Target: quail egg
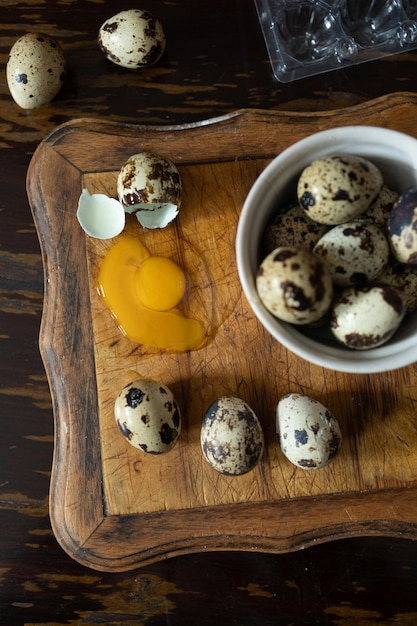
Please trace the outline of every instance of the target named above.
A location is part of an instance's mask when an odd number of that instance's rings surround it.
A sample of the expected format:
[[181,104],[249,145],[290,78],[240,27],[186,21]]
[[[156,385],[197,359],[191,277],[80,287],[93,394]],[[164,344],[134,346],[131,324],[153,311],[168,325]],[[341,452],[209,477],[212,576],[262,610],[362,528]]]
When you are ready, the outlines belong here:
[[392,251],[397,260],[403,263],[413,265],[417,265],[417,187],[413,187],[402,193],[392,208],[388,221],[388,229]]
[[393,206],[399,196],[398,192],[391,189],[384,184],[377,197],[367,210],[354,220],[357,221],[374,223],[379,226],[386,232],[387,228],[387,223]]
[[109,60],[114,63],[125,68],[134,69],[154,64],[160,59],[165,50],[166,40],[162,25],[158,19],[148,11],[136,9],[122,11],[108,19],[100,26],[98,37],[99,46]]
[[404,298],[399,290],[385,284],[370,284],[357,287],[348,287],[339,294],[331,310],[330,327],[335,338],[350,349],[365,350],[377,347],[388,341],[398,328],[404,316],[406,308]]
[[328,230],[328,226],[320,224],[311,220],[297,202],[292,202],[283,208],[278,210],[272,221],[266,227],[263,240],[264,254],[268,254],[278,247],[285,245],[297,245],[311,250],[320,238]]
[[401,291],[405,301],[407,314],[417,310],[417,266],[409,265],[398,262],[396,259],[390,259],[390,261],[385,269],[378,277],[378,281],[389,285]]
[[231,396],[223,396],[214,401],[208,409],[203,420],[200,437],[202,451],[205,458],[212,467],[222,474],[232,476],[242,475],[253,469],[261,459],[264,447],[264,435],[259,421],[253,410],[240,398]]
[[135,213],[136,217],[144,228],[163,228],[173,220],[178,214],[181,203],[182,183],[178,169],[172,161],[153,152],[143,151],[130,157],[124,164],[119,172],[117,180],[117,191],[119,200],[127,213]]
[[331,460],[335,458],[341,447],[342,441],[341,429],[338,422],[329,410],[317,400],[311,397],[295,393],[289,393],[279,400],[276,410],[276,433],[282,451],[291,463],[305,470],[318,469],[328,465]]
[[6,70],[7,82],[10,92],[15,102],[23,109],[35,109],[50,102],[57,95],[63,84],[66,73],[66,64],[64,54],[61,46],[54,38],[42,33],[27,33],[18,39],[11,48]]
[[331,273],[327,265],[317,256],[308,250],[295,246],[281,246],[269,254],[261,263],[256,278],[256,286],[259,297],[264,305],[270,312],[281,320],[295,324],[307,324],[318,321],[328,310],[333,296],[333,286]]
[[149,454],[159,454],[169,452],[177,442],[181,429],[181,417],[179,407],[170,389],[161,383],[150,379],[140,379],[129,383],[120,391],[115,401],[114,411],[115,419],[122,434],[131,445]]
[[329,266],[335,285],[342,286],[361,283],[375,279],[388,263],[390,251],[388,241],[381,229],[376,224],[356,222],[350,222],[332,227],[319,241],[314,248],[314,253],[321,257]]
[[382,173],[373,163],[364,158],[351,155],[329,155],[314,161],[302,171],[298,181],[297,190],[298,201],[309,217],[313,220],[324,224],[335,225],[352,220],[365,211],[376,198],[383,185]]

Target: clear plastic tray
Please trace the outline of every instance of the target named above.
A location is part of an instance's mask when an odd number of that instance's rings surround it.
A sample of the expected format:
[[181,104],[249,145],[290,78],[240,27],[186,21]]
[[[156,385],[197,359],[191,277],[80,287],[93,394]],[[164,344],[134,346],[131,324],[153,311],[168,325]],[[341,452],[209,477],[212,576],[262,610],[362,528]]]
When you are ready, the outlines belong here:
[[288,82],[305,77],[329,71],[417,48],[417,0],[254,0],[274,75],[280,82]]

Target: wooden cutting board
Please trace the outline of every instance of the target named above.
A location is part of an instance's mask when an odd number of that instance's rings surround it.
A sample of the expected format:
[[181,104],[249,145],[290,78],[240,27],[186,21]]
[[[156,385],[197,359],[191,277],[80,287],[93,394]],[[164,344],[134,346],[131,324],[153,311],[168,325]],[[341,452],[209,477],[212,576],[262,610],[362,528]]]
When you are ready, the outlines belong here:
[[[322,129],[351,124],[368,124],[392,128],[417,136],[417,96],[399,93],[348,109],[322,113],[300,114],[249,109],[197,124],[155,127],[82,119],[60,126],[41,143],[31,161],[27,179],[28,195],[40,241],[45,271],[45,298],[39,343],[53,398],[55,422],[55,447],[50,490],[50,515],[56,539],[72,557],[86,566],[105,571],[123,571],[181,553],[209,550],[289,551],[324,541],[360,534],[417,537],[417,386],[415,365],[383,374],[351,375],[320,368],[294,356],[268,335],[254,317],[240,287],[235,263],[235,234],[240,211],[251,185],[272,158],[297,140]],[[85,236],[76,219],[77,202],[83,188],[115,197],[117,172],[129,156],[146,148],[174,160],[180,171],[185,190],[179,217],[164,230],[143,230],[131,215],[127,220],[126,231],[137,236],[151,253],[173,258],[186,270],[191,284],[186,310],[204,323],[207,338],[203,348],[184,354],[162,352],[132,343],[117,328],[97,293],[97,274],[106,251],[114,241],[99,241]],[[258,468],[241,477],[224,477],[213,470],[202,457],[199,440],[202,415],[214,399],[225,394],[241,396],[254,410],[262,423],[267,446]],[[170,386],[182,410],[183,430],[177,446],[164,456],[147,455],[131,447],[120,434],[113,415],[114,397],[133,376],[154,378]],[[275,437],[275,407],[279,398],[290,391],[315,396],[337,416],[344,436],[341,454],[327,467],[313,472],[296,468],[282,455]]]

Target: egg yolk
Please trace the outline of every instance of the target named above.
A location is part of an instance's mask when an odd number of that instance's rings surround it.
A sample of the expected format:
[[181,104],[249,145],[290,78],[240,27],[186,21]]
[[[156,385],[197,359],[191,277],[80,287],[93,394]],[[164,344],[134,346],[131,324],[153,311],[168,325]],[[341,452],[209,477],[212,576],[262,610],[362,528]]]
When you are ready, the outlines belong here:
[[185,317],[176,307],[185,295],[187,284],[183,270],[171,260],[164,257],[152,256],[138,239],[131,237],[125,237],[116,242],[108,251],[100,269],[98,291],[115,320],[121,332],[134,342],[158,348],[179,351],[185,351],[198,348],[202,344],[205,333],[202,324],[197,320]]
[[168,258],[155,256],[151,256],[143,262],[136,272],[135,279],[135,287],[137,296],[143,305],[151,309],[158,311],[165,311],[174,308],[181,300],[185,294],[186,288],[186,279],[184,273],[178,265]]

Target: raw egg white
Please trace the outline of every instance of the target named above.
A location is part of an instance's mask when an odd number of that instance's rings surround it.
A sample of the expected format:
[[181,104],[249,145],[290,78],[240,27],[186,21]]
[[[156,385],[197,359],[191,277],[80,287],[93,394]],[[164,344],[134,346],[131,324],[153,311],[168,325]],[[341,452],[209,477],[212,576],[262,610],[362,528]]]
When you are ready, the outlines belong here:
[[176,307],[185,295],[187,287],[186,277],[182,269],[170,259],[151,255],[147,249],[137,238],[126,236],[121,238],[111,247],[103,261],[99,274],[98,291],[122,333],[134,342],[152,347],[177,351],[185,351],[198,348],[203,342],[205,335],[204,327],[200,321],[185,317]]

